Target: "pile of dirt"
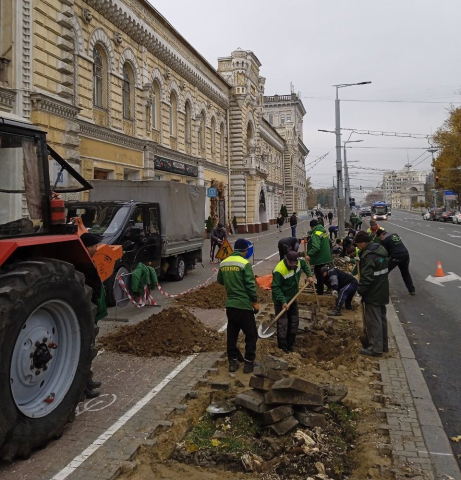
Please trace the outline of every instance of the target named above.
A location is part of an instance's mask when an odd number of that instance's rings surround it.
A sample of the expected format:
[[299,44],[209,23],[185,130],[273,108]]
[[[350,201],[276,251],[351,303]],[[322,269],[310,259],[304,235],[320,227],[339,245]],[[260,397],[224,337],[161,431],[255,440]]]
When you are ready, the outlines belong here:
[[162,356],[178,356],[206,351],[216,351],[225,350],[224,336],[213,330],[209,330],[193,315],[183,306],[168,308],[135,325],[121,327],[116,331],[107,335],[100,340],[100,346],[108,350],[145,357]]
[[[189,307],[205,309],[221,309],[225,308],[227,296],[225,287],[215,282],[205,287],[202,287],[189,293],[176,298],[175,301],[177,304]],[[271,292],[264,290],[257,285],[257,290],[259,303],[271,303],[272,301]]]

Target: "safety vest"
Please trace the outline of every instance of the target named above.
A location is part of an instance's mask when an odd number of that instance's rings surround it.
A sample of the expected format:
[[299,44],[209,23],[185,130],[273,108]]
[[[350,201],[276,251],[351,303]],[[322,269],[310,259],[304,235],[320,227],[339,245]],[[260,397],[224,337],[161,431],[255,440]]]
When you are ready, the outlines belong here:
[[301,264],[299,259],[298,262],[296,270],[292,270],[287,267],[284,261],[280,261],[276,266],[274,270],[274,272],[280,273],[283,277],[285,279],[290,278],[296,274],[301,270]]
[[232,255],[223,260],[220,264],[220,269],[224,269],[222,270],[225,271],[227,270],[222,267],[226,267],[235,266],[240,268],[244,268],[249,262],[248,260],[240,256],[232,256]]

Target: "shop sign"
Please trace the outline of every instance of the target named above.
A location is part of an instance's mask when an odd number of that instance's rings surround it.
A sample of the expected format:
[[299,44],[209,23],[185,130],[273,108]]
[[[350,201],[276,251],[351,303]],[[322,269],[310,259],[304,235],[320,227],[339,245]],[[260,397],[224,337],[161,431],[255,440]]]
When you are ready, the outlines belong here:
[[173,160],[158,156],[155,156],[155,169],[172,173],[194,177],[198,177],[198,167],[186,164],[182,162],[173,161]]

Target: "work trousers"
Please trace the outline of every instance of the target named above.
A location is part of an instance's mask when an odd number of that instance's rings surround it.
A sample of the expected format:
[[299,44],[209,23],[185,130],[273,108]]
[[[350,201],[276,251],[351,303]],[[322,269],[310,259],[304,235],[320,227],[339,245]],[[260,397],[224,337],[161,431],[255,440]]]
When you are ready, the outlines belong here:
[[[330,237],[330,241],[331,239],[332,241],[334,236],[334,239],[336,239],[338,234],[338,231],[336,230],[332,231],[329,232]],[[331,223],[330,224],[331,226]]]
[[219,251],[219,244],[216,242],[211,241],[210,252],[210,257],[211,261],[214,261],[215,251],[215,250],[217,246]]
[[325,266],[327,264],[321,264],[319,265],[315,265],[314,267],[314,271],[317,282],[316,285],[316,290],[318,295],[323,295],[324,293],[324,278],[321,272],[321,268]]
[[[290,307],[280,318],[277,322],[277,340],[279,348],[283,348],[292,349],[295,343],[299,325],[299,317],[298,302],[294,301],[290,306]],[[282,305],[278,304],[274,304],[276,317],[282,310]]]
[[332,225],[332,221],[333,219],[329,217],[328,216],[329,224],[330,225]]
[[389,258],[388,267],[390,273],[394,268],[399,267],[402,278],[409,292],[415,292],[415,288],[409,271],[409,267],[410,259],[409,254],[399,259]]
[[352,310],[352,300],[358,288],[358,282],[351,282],[339,290],[338,294],[337,305],[337,309],[340,310],[344,303],[347,310]]
[[367,332],[367,336],[370,346],[369,348],[375,353],[383,353],[383,351],[388,351],[388,332],[386,312],[386,305],[377,305],[366,303],[364,303],[364,315]]
[[[229,361],[236,359],[240,361],[245,360],[252,363],[256,357],[256,345],[258,336],[254,312],[251,310],[246,310],[227,307],[226,312],[228,321],[227,330],[227,353]],[[240,331],[243,331],[245,338],[245,356],[244,359],[237,345],[237,342]]]
[[296,237],[296,230],[297,226],[295,225],[296,226],[291,226],[291,231],[292,235],[290,236],[295,237]]

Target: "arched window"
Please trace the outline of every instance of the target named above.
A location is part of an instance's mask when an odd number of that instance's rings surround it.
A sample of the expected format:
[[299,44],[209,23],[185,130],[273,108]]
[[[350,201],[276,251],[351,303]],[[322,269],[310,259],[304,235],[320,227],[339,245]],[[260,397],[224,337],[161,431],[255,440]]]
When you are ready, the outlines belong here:
[[206,119],[204,110],[203,112],[202,110],[201,114],[199,132],[199,143],[200,149],[204,151],[205,150],[206,140]]
[[170,97],[170,136],[175,137],[176,137],[177,129],[177,100],[175,92],[171,92]]
[[95,46],[93,50],[93,57],[94,61],[93,68],[93,106],[100,108],[106,108],[107,76],[107,66],[105,54],[99,46]]
[[192,116],[191,111],[191,105],[189,101],[186,101],[185,108],[185,142],[190,144],[191,142],[191,120]]
[[153,84],[152,95],[152,128],[160,131],[160,88],[158,82],[154,80]]
[[132,120],[134,116],[134,109],[133,92],[134,94],[133,81],[134,79],[133,72],[130,66],[126,63],[123,68],[123,77],[122,94],[122,98],[123,118],[130,120]]
[[221,159],[225,160],[224,159],[225,155],[225,140],[224,125],[225,124],[221,123],[220,132],[220,153]]
[[216,151],[216,122],[214,116],[211,121],[211,151],[212,155],[215,155]]

